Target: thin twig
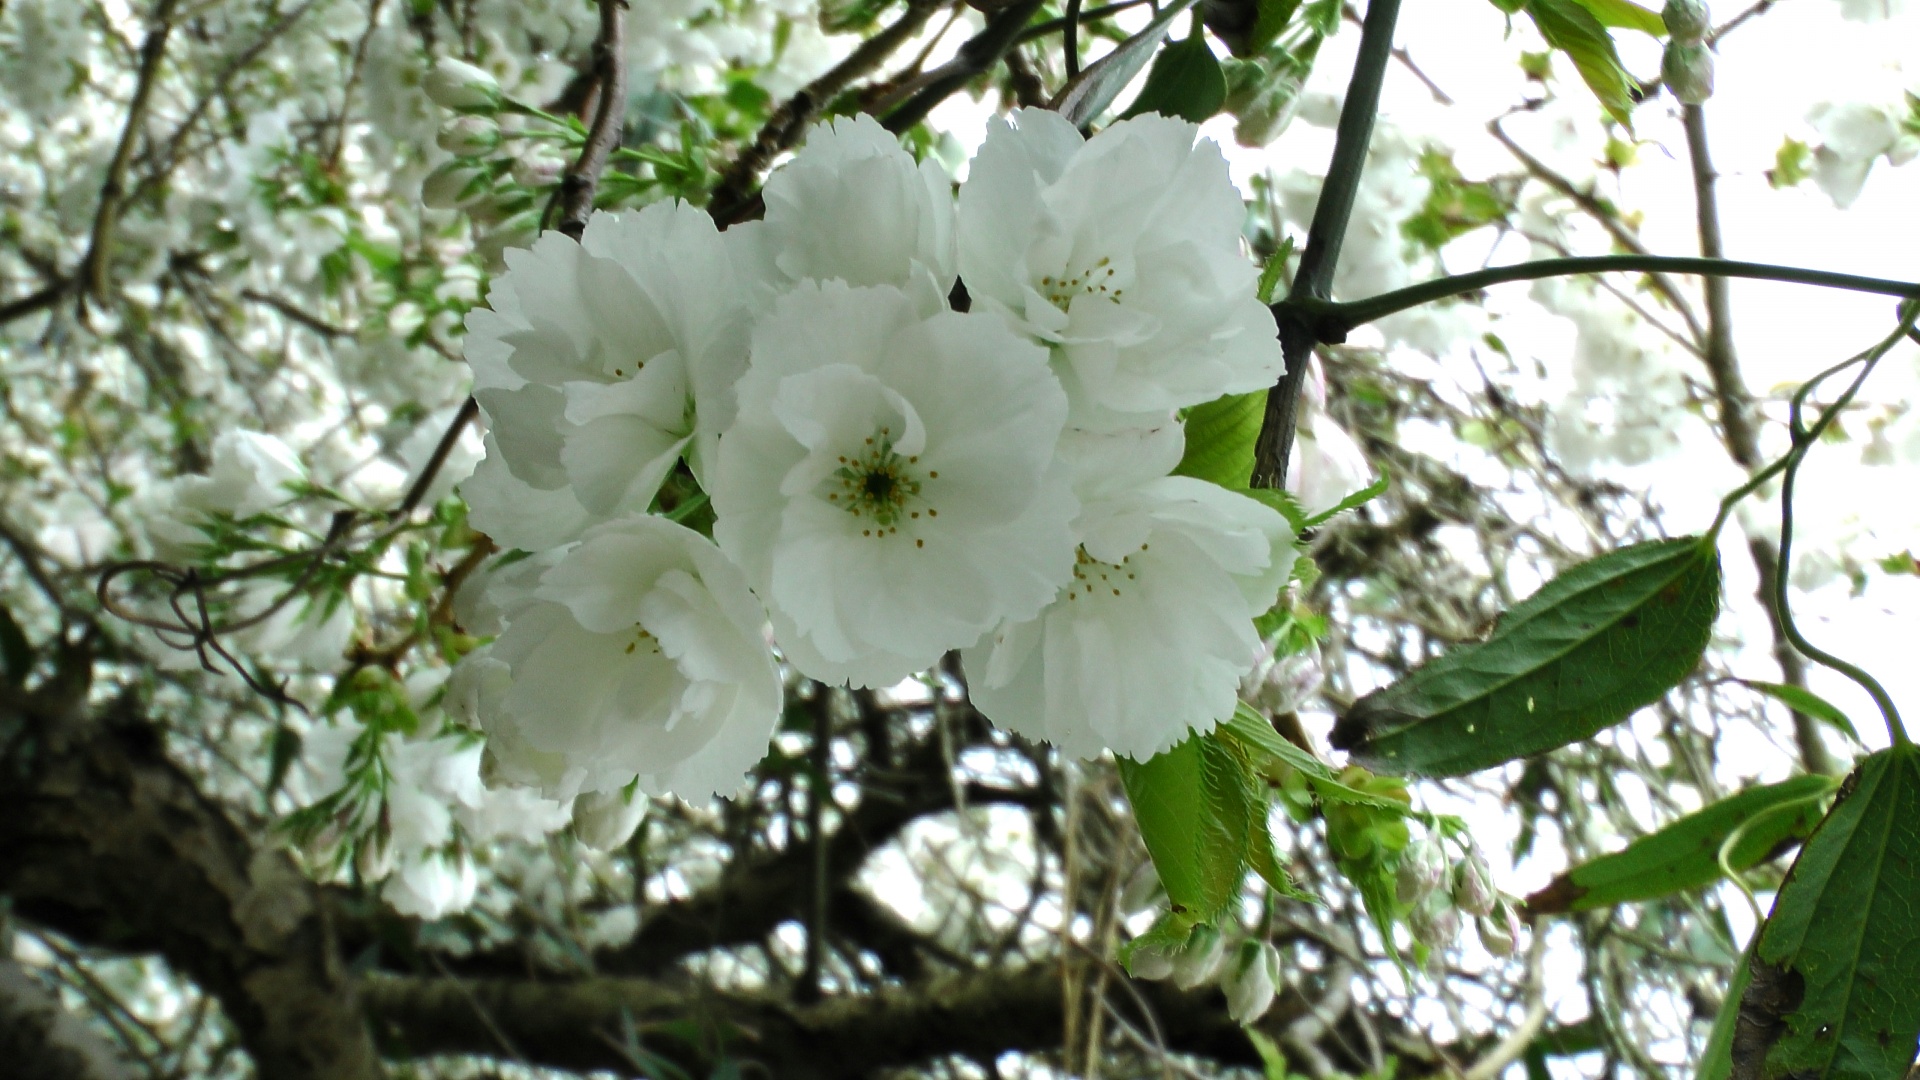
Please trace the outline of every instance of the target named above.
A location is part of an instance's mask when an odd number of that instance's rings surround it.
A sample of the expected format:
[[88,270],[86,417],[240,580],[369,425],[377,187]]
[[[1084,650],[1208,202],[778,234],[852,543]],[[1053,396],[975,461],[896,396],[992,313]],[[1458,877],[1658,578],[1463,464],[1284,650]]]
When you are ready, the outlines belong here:
[[[1740,370],[1733,339],[1729,281],[1710,276],[1704,280],[1708,324],[1703,358],[1709,371],[1718,405],[1723,440],[1732,459],[1749,475],[1764,465],[1751,410],[1751,399]],[[1710,156],[1703,108],[1696,104],[1684,108],[1684,125],[1696,203],[1697,228],[1702,256],[1724,258],[1725,252],[1717,206],[1716,173]],[[1780,553],[1766,537],[1750,537],[1749,550],[1761,583],[1757,593],[1773,637],[1773,652],[1785,683],[1800,688],[1806,686],[1806,663],[1793,647],[1781,607],[1770,584],[1780,572]],[[1789,709],[1802,766],[1812,774],[1833,774],[1837,767],[1821,736],[1817,721],[1804,711]]]
[[[1497,118],[1489,122],[1488,130],[1526,169],[1530,175],[1570,200],[1602,226],[1617,245],[1634,254],[1649,254],[1638,237],[1621,222],[1617,214],[1591,192],[1580,189],[1567,178],[1530,153],[1509,135]],[[1649,276],[1655,288],[1674,308],[1686,325],[1695,344],[1689,347],[1698,354],[1706,337],[1706,332],[1685,296],[1671,278],[1663,274],[1654,274]]]
[[776,155],[796,144],[810,121],[852,82],[865,76],[908,41],[943,6],[941,0],[913,0],[897,20],[861,44],[841,62],[797,92],[768,118],[754,139],[724,170],[710,200],[710,211],[719,224],[731,224],[752,217],[757,200],[751,192],[758,177]]
[[179,163],[186,140],[205,115],[215,100],[225,93],[235,77],[254,62],[266,48],[283,35],[313,7],[318,0],[305,1],[270,26],[246,49],[229,60],[204,94],[199,97],[169,138],[159,157],[158,164],[143,176],[134,193],[135,199],[143,197],[165,180]]
[[100,191],[87,252],[74,276],[79,283],[82,305],[89,295],[98,301],[105,298],[107,281],[106,269],[110,254],[113,232],[124,193],[125,174],[132,159],[134,146],[140,135],[172,27],[172,15],[178,0],[157,0],[140,53],[140,65],[135,86],[114,154],[109,163]]
[[621,141],[626,104],[626,65],[624,41],[624,24],[627,0],[599,0],[599,31],[594,47],[594,60],[599,86],[591,127],[579,157],[561,180],[562,215],[557,229],[578,241],[592,212],[599,179],[611,152]]
[[928,73],[913,95],[883,118],[884,127],[896,133],[903,132],[923,120],[933,108],[978,76],[992,69],[1015,43],[1044,0],[1015,0],[1012,4],[992,16],[980,32],[961,45],[953,60]]
[[404,518],[417,508],[461,435],[478,414],[477,400],[470,395],[462,404],[438,442],[419,476],[409,488],[396,512],[398,517]]

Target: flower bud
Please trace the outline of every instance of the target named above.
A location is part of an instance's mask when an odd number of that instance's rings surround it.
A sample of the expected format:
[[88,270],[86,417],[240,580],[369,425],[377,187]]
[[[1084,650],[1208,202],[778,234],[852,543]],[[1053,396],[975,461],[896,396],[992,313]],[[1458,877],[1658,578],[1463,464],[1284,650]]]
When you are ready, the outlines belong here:
[[1174,983],[1183,989],[1193,989],[1211,980],[1218,970],[1225,951],[1225,939],[1218,929],[1210,925],[1200,925],[1193,929],[1187,941],[1175,955],[1172,976]]
[[487,191],[486,175],[469,161],[455,160],[439,166],[426,177],[422,184],[422,201],[427,207],[437,209],[454,209],[477,199]]
[[1238,1023],[1249,1024],[1259,1019],[1272,1005],[1278,980],[1279,956],[1273,946],[1266,941],[1247,939],[1237,948],[1222,977],[1222,986],[1227,996],[1230,1016]]
[[1459,912],[1452,904],[1446,894],[1437,892],[1430,895],[1412,910],[1408,918],[1408,926],[1415,939],[1431,949],[1445,948],[1456,940],[1461,930]]
[[522,187],[535,189],[547,187],[559,182],[566,167],[564,162],[548,157],[535,156],[515,159],[511,167],[511,173],[514,183]]
[[505,269],[504,250],[531,246],[538,234],[539,215],[536,211],[516,215],[475,239],[474,253],[491,273],[499,273]]
[[1489,866],[1477,850],[1470,850],[1466,857],[1456,862],[1454,868],[1452,896],[1455,904],[1461,909],[1474,916],[1483,916],[1492,913],[1497,897]]
[[1236,117],[1235,138],[1240,145],[1248,147],[1263,147],[1274,141],[1284,132],[1299,111],[1302,99],[1300,80],[1282,75],[1244,107],[1234,111]]
[[1517,915],[1510,904],[1502,902],[1493,914],[1477,920],[1477,928],[1480,940],[1489,953],[1497,957],[1512,956],[1521,935],[1521,925]]
[[362,880],[369,883],[381,881],[393,872],[396,861],[396,852],[390,838],[381,830],[376,830],[362,839],[356,854],[356,868]]
[[451,57],[443,57],[437,61],[424,80],[423,88],[431,100],[442,107],[460,111],[490,113],[497,112],[501,105],[502,95],[499,84],[491,74],[473,65]]
[[1126,964],[1129,974],[1134,978],[1146,980],[1159,980],[1169,978],[1175,970],[1175,959],[1170,949],[1156,944],[1142,944],[1132,950]]
[[1699,105],[1712,96],[1714,85],[1714,64],[1712,52],[1703,44],[1686,45],[1670,43],[1663,54],[1662,75],[1664,82],[1677,100],[1690,105]]
[[1263,715],[1273,716],[1295,711],[1322,684],[1323,676],[1316,654],[1310,652],[1285,655],[1275,655],[1279,643],[1276,638],[1263,643],[1261,656],[1250,672],[1241,679],[1240,698]]
[[440,148],[461,158],[482,157],[496,149],[501,143],[501,130],[489,117],[477,115],[462,115],[451,119],[442,126],[436,140]]
[[1400,903],[1411,906],[1438,890],[1443,892],[1448,869],[1448,865],[1443,848],[1438,841],[1428,838],[1409,847],[1401,857],[1396,876],[1396,894]]
[[1125,914],[1130,915],[1153,908],[1165,895],[1157,872],[1150,861],[1141,864],[1132,875],[1122,890],[1119,902],[1119,910]]
[[626,843],[644,818],[650,806],[649,800],[637,792],[614,791],[586,793],[578,797],[573,806],[572,821],[575,836],[584,847],[599,851],[609,851]]
[[1689,46],[1702,44],[1712,29],[1708,5],[1699,0],[1667,0],[1660,14],[1669,34],[1670,42]]

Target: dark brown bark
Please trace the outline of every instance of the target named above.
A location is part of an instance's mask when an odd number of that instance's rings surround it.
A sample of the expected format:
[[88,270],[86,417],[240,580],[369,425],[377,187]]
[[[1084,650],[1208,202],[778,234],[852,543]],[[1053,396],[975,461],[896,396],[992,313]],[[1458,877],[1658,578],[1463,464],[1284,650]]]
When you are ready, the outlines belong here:
[[86,709],[86,657],[68,656],[57,686],[28,696],[0,685],[0,889],[22,916],[82,940],[130,951],[156,951],[218,999],[263,1077],[279,1080],[361,1080],[382,1075],[351,981],[337,963],[326,901],[285,852],[257,845],[162,752],[157,733],[126,698],[94,714]]

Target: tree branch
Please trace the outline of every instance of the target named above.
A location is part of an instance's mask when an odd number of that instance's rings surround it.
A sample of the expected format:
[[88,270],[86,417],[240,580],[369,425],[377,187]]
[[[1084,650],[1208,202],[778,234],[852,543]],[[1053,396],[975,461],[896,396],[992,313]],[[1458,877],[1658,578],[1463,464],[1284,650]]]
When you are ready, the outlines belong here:
[[882,121],[887,129],[896,133],[903,132],[923,120],[934,107],[978,76],[992,69],[1014,44],[1044,0],[1014,0],[1011,4],[992,16],[981,31],[962,45],[953,59],[927,75],[910,98],[887,114]]
[[563,208],[558,230],[578,241],[592,212],[599,179],[611,152],[621,141],[626,105],[626,66],[624,40],[624,20],[628,0],[599,0],[599,31],[593,51],[599,87],[592,124],[579,157],[562,179],[560,190]]
[[[1749,475],[1765,466],[1751,412],[1751,397],[1741,373],[1733,340],[1729,284],[1726,278],[1708,277],[1704,282],[1708,320],[1704,354],[1719,407],[1723,439],[1730,455]],[[1703,257],[1722,258],[1725,253],[1717,206],[1717,174],[1711,161],[1703,107],[1688,104],[1683,111],[1696,204],[1698,233]],[[1766,537],[1749,537],[1749,548],[1760,582],[1757,593],[1773,637],[1773,653],[1787,685],[1806,686],[1806,662],[1791,644],[1772,585],[1780,570],[1779,552]],[[1802,766],[1810,773],[1830,775],[1839,771],[1822,739],[1816,719],[1798,710],[1789,710]]]
[[[1391,57],[1399,0],[1370,0],[1363,22],[1358,54],[1336,130],[1336,143],[1289,299],[1327,301],[1365,163],[1385,72]],[[1262,428],[1256,447],[1252,484],[1257,487],[1283,487],[1298,414],[1300,394],[1318,337],[1311,323],[1283,305],[1276,306],[1276,318],[1287,370],[1267,398]]]
[[22,916],[81,940],[129,951],[154,951],[217,997],[261,1075],[283,1080],[373,1080],[381,1074],[349,977],[337,962],[328,904],[284,851],[257,846],[163,754],[158,733],[124,697],[96,715],[86,708],[91,658],[79,647],[64,644],[55,675],[30,695],[0,685],[0,890]]
[[709,203],[713,218],[725,226],[757,215],[759,202],[754,190],[759,175],[777,154],[797,144],[807,126],[823,107],[855,80],[865,76],[915,35],[944,4],[937,0],[910,0],[906,10],[892,24],[864,41],[841,62],[797,92],[767,119],[752,142],[724,170]]
[[1564,276],[1610,272],[1673,273],[1778,281],[1907,298],[1920,298],[1920,283],[1873,278],[1804,268],[1712,258],[1640,255],[1610,255],[1538,260],[1443,277],[1358,301],[1339,303],[1295,294],[1272,306],[1277,319],[1296,321],[1308,329],[1319,343],[1339,343],[1355,327],[1438,300],[1473,293],[1497,284]]
[[[409,1055],[444,1053],[495,1054],[502,1034],[534,1062],[567,1069],[632,1069],[621,1032],[639,1032],[641,1049],[695,1075],[707,1075],[723,1060],[756,1063],[781,1080],[852,1080],[939,1057],[959,1055],[991,1059],[1009,1051],[1057,1049],[1063,1034],[1062,964],[1048,963],[1017,970],[985,971],[867,995],[832,998],[813,1005],[795,1005],[764,995],[693,989],[643,979],[591,978],[555,984],[491,978],[458,985],[455,979],[374,978],[365,985],[365,1002],[385,1044]],[[1240,1028],[1227,1017],[1216,991],[1189,994],[1164,983],[1137,983],[1171,1049],[1231,1064],[1257,1066],[1259,1060]],[[1282,1018],[1299,1012],[1299,999],[1287,993],[1271,1015]]]
[[[1621,222],[1617,214],[1590,192],[1579,189],[1567,178],[1530,153],[1505,132],[1496,118],[1488,123],[1488,131],[1519,161],[1531,176],[1572,201],[1605,229],[1616,244],[1634,254],[1649,254],[1636,235]],[[1691,306],[1672,279],[1662,272],[1648,275],[1654,286],[1673,307],[1686,325],[1696,351],[1707,336]],[[1702,253],[1719,258],[1720,251]]]
[[179,0],[157,0],[141,50],[137,79],[117,145],[102,184],[87,252],[74,276],[80,286],[83,305],[87,296],[102,300],[106,292],[106,268],[110,255],[113,232],[124,194],[125,175],[132,158],[134,146],[139,137],[172,27],[172,16]]

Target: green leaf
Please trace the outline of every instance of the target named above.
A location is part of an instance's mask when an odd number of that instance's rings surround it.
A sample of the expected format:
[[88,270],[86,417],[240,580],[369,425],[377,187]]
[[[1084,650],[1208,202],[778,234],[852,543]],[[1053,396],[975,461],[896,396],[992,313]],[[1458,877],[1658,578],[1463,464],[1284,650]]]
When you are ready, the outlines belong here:
[[1628,0],[1577,0],[1580,6],[1593,16],[1602,26],[1634,30],[1659,38],[1667,36],[1667,30],[1661,14]]
[[1611,37],[1598,19],[1576,0],[1527,0],[1526,9],[1547,42],[1555,49],[1568,54],[1588,86],[1613,118],[1622,124],[1630,126],[1633,103],[1630,93],[1631,81],[1622,66]]
[[1786,684],[1741,679],[1737,681],[1753,690],[1775,698],[1794,711],[1810,716],[1838,729],[1857,745],[1863,745],[1857,730],[1843,712],[1823,698],[1806,689]]
[[1738,871],[1766,860],[1782,843],[1807,837],[1821,817],[1817,799],[1833,790],[1834,781],[1825,776],[1801,776],[1783,782],[1751,788],[1688,815],[1610,855],[1602,856],[1555,877],[1547,886],[1527,899],[1529,913],[1555,913],[1584,910],[1651,899],[1710,884],[1722,877],[1719,853],[1728,839],[1740,831],[1728,854],[1727,864]]
[[1695,1080],[1728,1080],[1731,1072],[1731,1048],[1739,1012],[1738,1004],[1750,981],[1750,964],[1753,948],[1751,942],[1736,964],[1723,997],[1721,1008],[1712,1027],[1695,1076]]
[[1143,88],[1124,115],[1129,118],[1150,111],[1200,124],[1219,112],[1226,97],[1226,80],[1220,64],[1201,33],[1193,33],[1187,38],[1164,47],[1156,58]]
[[1264,52],[1279,36],[1291,21],[1302,0],[1257,0],[1255,24],[1243,55],[1254,55]]
[[1092,122],[1133,79],[1152,56],[1172,22],[1194,4],[1196,0],[1176,0],[1163,6],[1149,24],[1081,71],[1079,75],[1062,87],[1049,106],[1077,127],[1084,127]]
[[1266,804],[1245,758],[1215,738],[1194,736],[1143,763],[1121,758],[1116,762],[1146,846],[1175,912],[1207,922],[1223,911],[1237,895],[1248,868],[1250,833],[1257,819],[1263,829]]
[[1832,810],[1803,847],[1757,937],[1731,1054],[1733,1080],[1904,1078],[1920,1038],[1920,860],[1920,748],[1904,743],[1866,758],[1847,779]]
[[1696,669],[1719,605],[1720,567],[1716,549],[1695,537],[1633,545],[1573,567],[1504,615],[1486,641],[1454,649],[1393,684],[1359,699],[1334,726],[1331,743],[1380,771],[1427,776],[1461,775],[1584,740],[1654,701]]
[[1411,810],[1405,802],[1360,789],[1344,782],[1339,771],[1282,737],[1267,720],[1244,703],[1239,703],[1233,716],[1216,730],[1238,742],[1251,754],[1265,757],[1288,766],[1306,775],[1316,794],[1328,801],[1386,810],[1399,815],[1409,814]]
[[0,606],[0,659],[7,681],[16,686],[23,686],[34,663],[34,656],[30,643],[9,610]]
[[1323,524],[1345,511],[1356,508],[1385,493],[1390,483],[1390,478],[1383,466],[1379,476],[1365,487],[1348,495],[1328,510],[1305,519],[1302,528],[1313,528]]
[[1185,450],[1174,474],[1198,478],[1235,490],[1245,490],[1253,468],[1256,442],[1264,419],[1267,391],[1261,390],[1245,394],[1228,396],[1190,409],[1185,420]]

